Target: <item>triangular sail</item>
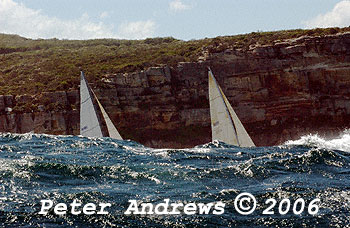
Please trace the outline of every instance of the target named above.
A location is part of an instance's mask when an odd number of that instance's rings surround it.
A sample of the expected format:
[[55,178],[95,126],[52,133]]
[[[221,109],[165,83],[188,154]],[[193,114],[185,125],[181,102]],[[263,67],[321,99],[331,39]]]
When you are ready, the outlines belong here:
[[89,87],[84,76],[84,72],[81,72],[80,89],[80,135],[84,136],[93,137],[103,137],[102,131],[100,125],[92,99],[90,93]]
[[123,140],[118,131],[113,123],[105,110],[102,105],[93,91],[92,92],[97,102],[102,113],[104,119],[106,123],[109,135],[109,137],[120,140]]
[[213,76],[209,70],[209,90],[210,112],[211,119],[212,139],[215,140],[219,140],[229,144],[235,145],[239,146],[236,135],[236,132],[234,128],[233,123],[228,110],[222,97],[222,94]]
[[240,121],[238,117],[234,111],[228,100],[217,83],[210,69],[208,73],[209,77],[209,89],[210,111],[211,118],[212,136],[212,140],[219,140],[224,142],[230,144],[242,147],[248,147],[255,146],[253,142]]
[[239,145],[242,147],[254,147],[255,145],[254,143],[245,129],[243,125],[239,119],[237,115],[234,111],[232,107],[226,97],[222,92],[220,88],[220,90],[223,96],[226,106],[227,106],[234,124],[238,139]]

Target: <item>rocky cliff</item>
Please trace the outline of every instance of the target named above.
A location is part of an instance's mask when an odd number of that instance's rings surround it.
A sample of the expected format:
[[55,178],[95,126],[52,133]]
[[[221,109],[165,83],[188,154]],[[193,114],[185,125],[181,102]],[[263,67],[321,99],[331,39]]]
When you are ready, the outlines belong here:
[[[220,44],[203,50],[203,55],[195,62],[181,62],[175,67],[164,66],[160,67],[152,67],[145,71],[104,76],[98,88],[91,85],[123,137],[137,141],[148,146],[157,147],[190,147],[211,141],[211,137],[208,95],[207,67],[210,66],[224,92],[255,143],[260,146],[275,145],[290,139],[295,139],[305,134],[314,133],[329,136],[337,134],[350,125],[350,33],[345,33],[318,37],[304,36],[294,40],[276,41],[271,45],[251,45],[248,50],[231,47],[220,48]],[[16,95],[0,96],[0,131],[21,133],[33,131],[37,133],[62,134],[79,134],[79,92],[74,91],[45,93],[38,96]]]

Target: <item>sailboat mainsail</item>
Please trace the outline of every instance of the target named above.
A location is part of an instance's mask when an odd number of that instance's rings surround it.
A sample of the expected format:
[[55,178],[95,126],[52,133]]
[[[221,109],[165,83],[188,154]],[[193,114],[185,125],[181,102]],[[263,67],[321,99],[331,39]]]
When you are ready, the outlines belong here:
[[98,119],[97,114],[91,95],[92,93],[102,113],[103,118],[106,123],[108,132],[108,136],[112,138],[122,140],[122,138],[113,123],[95,94],[89,87],[86,80],[83,72],[81,72],[81,83],[80,90],[81,98],[80,121],[80,134],[84,136],[95,137],[103,137],[102,131],[101,129],[101,125]]
[[84,136],[93,137],[103,137],[102,131],[101,128],[91,96],[89,87],[87,83],[83,72],[81,72],[80,87],[80,135]]
[[211,117],[212,139],[215,140],[219,140],[224,142],[230,144],[242,147],[251,147],[255,145],[237,116],[225,95],[224,94],[221,89],[213,75],[210,68],[208,72],[209,80],[209,91],[210,113]]

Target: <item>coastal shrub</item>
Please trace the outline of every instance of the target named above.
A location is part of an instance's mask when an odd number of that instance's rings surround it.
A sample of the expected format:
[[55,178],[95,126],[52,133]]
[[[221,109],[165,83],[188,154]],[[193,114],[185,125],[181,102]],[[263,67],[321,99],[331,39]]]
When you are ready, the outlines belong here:
[[237,49],[248,50],[250,45],[261,44],[259,45],[272,44],[276,41],[295,38],[307,35],[314,36],[321,36],[350,31],[350,27],[343,28],[332,28],[304,30],[300,29],[269,32],[258,31],[246,34],[231,36],[223,36],[198,40],[181,41],[172,37],[159,38],[150,38],[143,40],[122,40],[110,39],[76,40],[40,39],[36,40],[28,39],[15,35],[0,34],[0,52],[1,58],[0,65],[1,73],[0,94],[36,94],[51,91],[75,89],[79,87],[80,68],[84,70],[90,83],[97,84],[105,74],[112,74],[137,71],[146,69],[151,66],[169,65],[174,66],[183,61],[194,62],[201,56],[203,51],[220,52],[226,49]]
[[38,105],[33,103],[29,103],[29,102],[27,103],[18,103],[13,107],[12,111],[15,113],[26,113],[37,112],[38,110]]

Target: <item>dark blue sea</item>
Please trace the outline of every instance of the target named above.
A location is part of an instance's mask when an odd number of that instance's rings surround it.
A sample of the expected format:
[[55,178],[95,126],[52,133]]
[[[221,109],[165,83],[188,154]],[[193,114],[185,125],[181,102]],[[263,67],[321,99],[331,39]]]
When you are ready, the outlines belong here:
[[[91,138],[72,136],[57,136],[38,134],[0,134],[0,227],[194,227],[350,227],[350,133],[346,131],[337,138],[328,140],[316,135],[305,136],[296,141],[290,141],[281,146],[250,148],[238,148],[217,141],[187,149],[152,149],[132,141],[120,141],[107,138]],[[172,203],[183,203],[184,207],[178,207],[179,214],[124,214],[130,206],[130,200],[136,200],[139,208],[144,203],[156,205],[164,203],[167,198]],[[110,207],[106,208],[107,214],[72,214],[69,206],[75,200],[83,205],[88,204],[111,203]],[[235,206],[236,197],[242,193],[249,193],[256,198],[256,208],[252,213],[245,215],[238,213]],[[196,204],[215,204],[219,202],[225,204],[224,213],[214,214],[212,209],[208,214],[196,212]],[[53,208],[60,203],[68,205],[67,213],[59,216]],[[39,213],[42,208],[42,200],[51,200],[53,206],[47,210],[45,215]],[[237,204],[247,209],[253,201],[246,200]],[[191,203],[193,214],[185,213],[184,206]],[[268,198],[277,201],[274,207],[271,202]],[[270,205],[269,214],[263,214]],[[316,199],[320,201],[314,201],[311,209],[310,203]]]

